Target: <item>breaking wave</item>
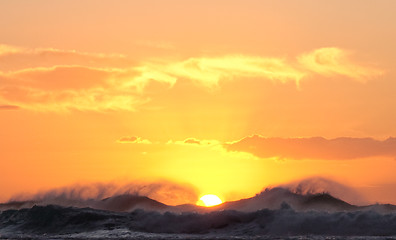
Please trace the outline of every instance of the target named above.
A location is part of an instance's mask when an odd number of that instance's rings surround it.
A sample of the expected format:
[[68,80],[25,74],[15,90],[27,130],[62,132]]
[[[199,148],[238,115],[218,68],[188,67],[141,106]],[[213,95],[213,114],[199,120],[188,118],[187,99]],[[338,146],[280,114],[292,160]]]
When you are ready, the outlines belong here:
[[[30,200],[9,202],[0,205],[0,239],[10,239],[14,238],[25,239],[40,239],[44,237],[81,239],[92,238],[102,239],[109,238],[168,239],[228,239],[232,238],[243,239],[268,239],[272,236],[361,236],[365,237],[374,236],[396,236],[396,206],[388,204],[360,205],[355,205],[334,196],[348,192],[348,188],[328,180],[320,179],[310,179],[297,184],[293,183],[280,187],[268,188],[254,197],[226,203],[209,208],[186,204],[182,205],[168,205],[145,196],[141,196],[142,191],[136,192],[115,191],[110,194],[118,193],[122,194],[109,196],[108,187],[96,189],[105,190],[94,194],[95,198],[83,197],[86,190],[81,191],[63,190],[55,192],[50,192]],[[148,192],[154,196],[160,196],[150,189],[156,189],[150,186]],[[163,192],[164,186],[156,188]],[[105,195],[109,197],[100,198]]]
[[67,208],[53,205],[43,206],[36,206],[30,209],[12,210],[3,211],[0,215],[0,233],[5,237],[7,233],[50,234],[73,234],[101,230],[125,229],[132,232],[187,234],[217,234],[233,236],[280,235],[327,235],[350,236],[387,236],[396,235],[396,213],[383,214],[373,211],[333,212],[325,212],[311,211],[301,212],[293,210],[290,206],[284,203],[281,208],[275,210],[265,209],[253,212],[242,212],[230,210],[212,212],[203,214],[195,213],[163,213],[138,210],[128,213],[120,213],[97,210],[86,208]]

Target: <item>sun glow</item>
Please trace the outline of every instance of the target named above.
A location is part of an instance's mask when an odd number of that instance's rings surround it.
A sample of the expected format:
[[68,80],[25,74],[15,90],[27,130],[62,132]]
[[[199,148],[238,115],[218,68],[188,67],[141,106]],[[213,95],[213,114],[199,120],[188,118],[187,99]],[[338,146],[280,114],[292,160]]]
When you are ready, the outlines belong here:
[[208,194],[201,197],[199,201],[198,200],[197,205],[202,206],[204,206],[209,207],[218,205],[223,203],[221,199],[217,196],[212,194]]

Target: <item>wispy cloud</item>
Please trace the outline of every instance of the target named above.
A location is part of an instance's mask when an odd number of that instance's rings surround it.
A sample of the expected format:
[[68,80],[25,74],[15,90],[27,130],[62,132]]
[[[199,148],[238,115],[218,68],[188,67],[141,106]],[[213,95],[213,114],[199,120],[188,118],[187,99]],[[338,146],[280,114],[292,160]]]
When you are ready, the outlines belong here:
[[184,61],[170,63],[163,65],[153,65],[153,69],[158,69],[168,74],[176,76],[179,78],[186,78],[194,81],[207,87],[216,87],[221,80],[230,80],[249,77],[254,78],[261,78],[283,82],[294,81],[298,82],[303,77],[305,73],[299,71],[291,66],[283,59],[246,56],[242,55],[236,55],[232,56],[228,56],[211,58],[206,57],[198,58],[190,58]]
[[23,51],[23,49],[18,47],[8,45],[0,44],[0,56],[6,55],[8,54],[12,54],[19,53]]
[[100,67],[104,68],[109,66],[122,68],[131,66],[131,60],[122,54],[92,53],[70,50],[50,48],[25,48],[0,44],[0,71],[7,72],[20,70],[28,68],[45,67],[51,67],[59,65],[79,65],[89,67]]
[[372,67],[365,67],[352,61],[349,57],[350,53],[342,49],[333,47],[334,48],[323,48],[317,49],[311,52],[303,54],[298,57],[298,62],[307,70],[314,72],[318,74],[327,75],[340,75],[348,77],[354,79],[358,81],[366,81],[368,78],[380,75],[384,72],[381,71]]
[[147,101],[146,97],[139,96],[136,89],[123,89],[109,82],[112,76],[118,76],[117,72],[113,70],[106,70],[67,66],[60,66],[49,69],[31,69],[0,76],[4,85],[0,86],[0,99],[11,105],[18,105],[26,109],[38,111],[68,111],[72,109],[81,110],[99,111],[108,110],[124,110],[133,111],[138,106]]
[[87,111],[125,110],[134,111],[136,107],[146,102],[147,98],[138,93],[138,87],[145,84],[143,79],[135,79],[141,73],[133,69],[133,61],[119,54],[88,53],[71,50],[64,50],[48,48],[33,49],[16,47],[4,45],[0,45],[0,99],[8,105],[17,105],[25,109],[39,111],[68,111],[73,109]]
[[178,79],[185,78],[210,88],[217,87],[221,81],[230,80],[235,80],[245,78],[259,78],[281,83],[294,82],[298,85],[301,80],[310,75],[315,74],[326,76],[333,76],[337,75],[346,77],[360,81],[365,81],[368,79],[382,74],[382,71],[372,67],[364,66],[350,59],[348,51],[338,48],[321,48],[310,52],[297,56],[296,60],[284,58],[267,57],[240,55],[231,55],[216,57],[207,57],[191,58],[181,61],[153,63],[154,62],[146,63],[147,69],[151,71],[160,72],[169,78],[173,77]]
[[362,66],[349,59],[346,51],[336,48],[322,48],[303,54],[295,59],[238,55],[211,57],[197,57],[179,60],[137,62],[125,56],[118,54],[88,53],[71,50],[62,50],[49,48],[41,49],[34,49],[22,48],[5,45],[0,45],[0,99],[6,105],[16,105],[26,109],[40,111],[69,111],[73,109],[85,111],[101,111],[114,110],[133,111],[150,100],[149,96],[144,91],[147,85],[153,81],[164,83],[171,88],[179,81],[193,81],[196,85],[205,87],[209,89],[220,89],[222,81],[238,81],[245,78],[256,78],[268,81],[284,83],[293,81],[297,84],[309,75],[318,74],[325,76],[339,75],[363,81],[382,73],[378,70]]

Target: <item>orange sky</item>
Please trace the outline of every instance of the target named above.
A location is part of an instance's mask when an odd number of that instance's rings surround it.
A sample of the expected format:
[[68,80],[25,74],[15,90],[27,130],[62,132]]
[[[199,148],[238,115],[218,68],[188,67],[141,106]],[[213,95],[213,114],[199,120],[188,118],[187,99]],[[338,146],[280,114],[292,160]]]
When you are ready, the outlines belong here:
[[369,201],[396,203],[396,150],[396,128],[395,67],[396,17],[394,13],[396,2],[391,0],[312,1],[224,1],[159,1],[109,1],[45,0],[31,1],[9,0],[0,3],[0,202],[20,193],[32,193],[79,183],[142,181],[168,181],[193,185],[199,194],[216,194],[226,201],[251,196],[267,186],[312,176],[327,177],[357,188]]

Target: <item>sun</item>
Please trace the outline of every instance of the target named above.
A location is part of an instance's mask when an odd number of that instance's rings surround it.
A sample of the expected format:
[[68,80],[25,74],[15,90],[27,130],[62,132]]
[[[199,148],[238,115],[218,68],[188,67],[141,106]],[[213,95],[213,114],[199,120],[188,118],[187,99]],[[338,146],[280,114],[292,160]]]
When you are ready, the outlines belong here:
[[209,195],[205,195],[200,198],[198,202],[197,200],[197,205],[209,207],[218,205],[222,203],[223,203],[221,199],[217,196],[212,194],[207,194]]

